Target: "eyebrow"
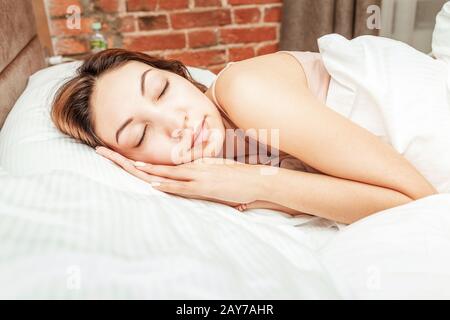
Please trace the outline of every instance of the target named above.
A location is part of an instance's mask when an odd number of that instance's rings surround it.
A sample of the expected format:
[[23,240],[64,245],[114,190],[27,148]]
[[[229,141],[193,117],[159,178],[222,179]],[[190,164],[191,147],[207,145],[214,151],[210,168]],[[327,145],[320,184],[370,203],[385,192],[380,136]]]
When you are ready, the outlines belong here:
[[151,68],[149,69],[148,69],[142,73],[141,78],[141,93],[144,97],[145,93],[145,77],[148,72],[154,69]]
[[118,140],[120,134],[123,130],[129,123],[133,121],[133,118],[130,118],[124,122],[117,131],[116,134],[116,139],[117,145],[118,143],[119,145]]

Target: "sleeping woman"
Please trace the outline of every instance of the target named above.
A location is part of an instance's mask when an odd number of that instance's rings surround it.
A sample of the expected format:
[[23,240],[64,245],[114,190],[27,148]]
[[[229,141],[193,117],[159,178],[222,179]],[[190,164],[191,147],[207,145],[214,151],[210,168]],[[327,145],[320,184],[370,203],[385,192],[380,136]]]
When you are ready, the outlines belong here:
[[[391,146],[367,130],[329,108],[325,104],[330,77],[323,64],[319,53],[292,51],[280,51],[229,64],[221,71],[213,84],[208,88],[194,80],[181,62],[174,60],[164,60],[141,53],[119,49],[109,49],[88,57],[77,71],[77,75],[60,87],[53,102],[52,118],[56,126],[64,133],[96,149],[98,153],[119,165],[130,173],[150,183],[158,190],[183,197],[213,201],[232,206],[242,211],[251,208],[265,208],[279,210],[292,215],[309,214],[348,224],[379,211],[404,204],[438,192],[420,172]],[[277,163],[269,163],[259,150],[255,161],[250,162],[252,141],[277,151]],[[298,167],[282,166],[290,160],[297,160]],[[274,173],[264,173],[268,165],[277,169]]]

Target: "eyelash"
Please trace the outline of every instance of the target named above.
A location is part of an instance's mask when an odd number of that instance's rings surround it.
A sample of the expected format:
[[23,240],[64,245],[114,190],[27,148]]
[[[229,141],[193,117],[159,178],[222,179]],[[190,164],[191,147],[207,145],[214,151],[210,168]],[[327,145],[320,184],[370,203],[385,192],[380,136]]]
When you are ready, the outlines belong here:
[[144,129],[144,130],[143,134],[139,143],[136,147],[140,147],[140,146],[144,140],[145,138],[148,125],[146,125]]
[[167,89],[169,86],[169,81],[166,81],[166,84],[164,88],[159,97],[160,98],[166,93]]
[[[169,81],[166,81],[166,82],[165,86],[163,90],[158,98],[160,98],[166,93],[167,89],[169,86]],[[141,139],[138,145],[136,146],[138,147],[140,146],[142,142],[145,138],[146,133],[147,129],[147,124],[144,129],[144,131]]]

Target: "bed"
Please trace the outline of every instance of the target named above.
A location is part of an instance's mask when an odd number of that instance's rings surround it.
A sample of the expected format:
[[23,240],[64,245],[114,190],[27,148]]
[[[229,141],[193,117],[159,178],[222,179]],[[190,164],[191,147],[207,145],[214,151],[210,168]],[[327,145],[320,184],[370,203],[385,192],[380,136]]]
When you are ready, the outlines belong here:
[[[45,68],[44,56],[34,23],[22,23],[33,20],[30,1],[0,0],[1,13],[0,26],[0,91],[1,95],[0,168],[0,299],[94,299],[315,299],[450,298],[450,196],[445,193],[429,197],[375,214],[349,226],[306,215],[292,216],[271,210],[251,210],[243,214],[231,207],[206,201],[180,198],[157,191],[98,155],[91,149],[59,133],[51,123],[48,111],[52,95],[62,82],[73,74],[80,62],[76,62]],[[195,78],[207,85],[214,79],[204,71],[190,68]]]

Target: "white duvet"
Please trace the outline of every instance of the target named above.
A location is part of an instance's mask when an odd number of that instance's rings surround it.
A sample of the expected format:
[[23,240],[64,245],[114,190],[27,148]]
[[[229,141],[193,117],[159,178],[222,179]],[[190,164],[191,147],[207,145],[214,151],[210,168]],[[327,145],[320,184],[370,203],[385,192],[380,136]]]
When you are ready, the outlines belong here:
[[272,220],[252,214],[247,215],[225,206],[212,206],[206,202],[186,199],[175,201],[167,198],[121,191],[68,171],[55,171],[51,173],[23,176],[0,174],[0,182],[4,191],[0,194],[0,298],[139,299],[275,299],[450,298],[450,194],[439,194],[370,216],[326,237],[327,241],[318,244],[317,232],[304,226],[295,227],[281,220]]
[[[10,113],[0,134],[0,255],[0,298],[136,298],[203,299],[422,298],[450,298],[450,194],[443,193],[374,214],[345,228],[328,220],[303,215],[295,218],[271,210],[254,210],[243,214],[229,207],[211,202],[181,198],[158,192],[97,155],[89,148],[59,134],[48,119],[48,99],[64,77],[73,74],[75,63],[38,72],[31,77],[27,88]],[[450,21],[450,2],[440,13],[433,40],[434,60],[399,42],[371,37],[362,37],[349,41],[337,35],[328,35],[318,41],[326,65],[333,78],[328,102],[332,108],[391,143],[422,171],[442,193],[449,187],[447,124],[449,117],[447,50]],[[421,116],[424,121],[413,127],[409,121],[415,121]],[[436,140],[436,133],[444,135]]]
[[228,299],[273,299],[338,298],[339,294],[327,272],[311,248],[314,244],[306,233],[298,233],[293,226],[275,222],[265,223],[225,206],[210,206],[207,202],[184,199],[173,200],[155,195],[149,196],[117,190],[70,172],[57,171],[48,174],[24,176],[0,176],[2,191],[0,199],[0,298],[69,298]]
[[[331,78],[327,101],[327,106],[374,134],[391,145],[421,172],[439,192],[450,192],[450,65],[444,60],[434,59],[401,42],[386,38],[371,36],[362,36],[349,41],[336,33],[321,37],[318,41],[322,58]],[[450,39],[450,25],[447,35]]]

